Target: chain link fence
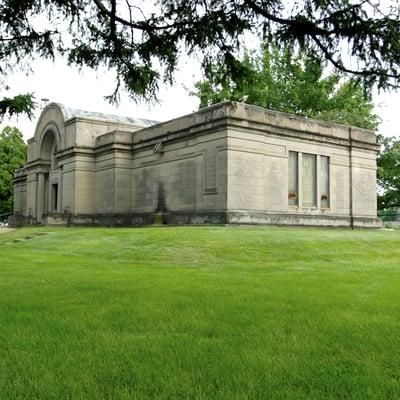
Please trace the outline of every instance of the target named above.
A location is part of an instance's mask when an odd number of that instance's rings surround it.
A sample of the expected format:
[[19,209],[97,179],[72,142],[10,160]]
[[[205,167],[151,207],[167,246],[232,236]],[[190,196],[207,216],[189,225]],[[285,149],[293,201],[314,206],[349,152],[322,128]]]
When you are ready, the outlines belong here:
[[378,217],[382,219],[383,223],[384,226],[390,228],[400,228],[400,208],[390,208],[392,209],[387,209],[378,211]]

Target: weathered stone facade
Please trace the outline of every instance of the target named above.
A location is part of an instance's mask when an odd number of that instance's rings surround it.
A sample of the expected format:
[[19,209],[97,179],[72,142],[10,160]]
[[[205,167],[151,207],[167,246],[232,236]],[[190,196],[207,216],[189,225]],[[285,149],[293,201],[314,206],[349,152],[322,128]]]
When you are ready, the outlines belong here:
[[376,137],[373,132],[352,127],[324,123],[234,102],[225,102],[164,123],[90,113],[66,108],[52,102],[42,112],[33,138],[28,141],[28,163],[15,174],[15,215],[10,220],[16,224],[55,224],[132,226],[162,222],[170,224],[201,224],[205,223],[266,224],[375,227],[380,225],[376,211]]

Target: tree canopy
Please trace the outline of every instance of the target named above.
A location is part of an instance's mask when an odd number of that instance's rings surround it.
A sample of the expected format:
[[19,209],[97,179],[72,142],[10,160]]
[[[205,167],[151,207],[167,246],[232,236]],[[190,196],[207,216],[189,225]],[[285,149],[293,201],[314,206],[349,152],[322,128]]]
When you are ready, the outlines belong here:
[[[64,54],[72,65],[96,68],[105,66],[116,73],[116,90],[108,97],[112,101],[118,100],[119,89],[124,89],[134,98],[155,99],[160,80],[172,82],[179,57],[183,51],[199,57],[205,69],[216,62],[227,67],[229,74],[234,77],[241,74],[236,58],[243,34],[247,32],[261,32],[263,40],[277,44],[293,45],[303,50],[312,51],[329,62],[335,69],[349,73],[367,86],[376,85],[382,88],[398,86],[400,79],[400,8],[397,0],[389,0],[384,4],[371,0],[305,0],[293,2],[277,0],[156,0],[150,1],[128,0],[120,2],[116,0],[0,0],[0,77],[5,88],[5,75],[17,66],[29,69],[31,59],[38,57],[52,58],[58,53]],[[10,108],[7,104],[0,109],[0,113],[20,111]],[[27,94],[24,99],[32,99]],[[25,109],[30,109],[27,101]]]
[[278,111],[290,113],[331,122],[353,125],[368,129],[376,129],[378,124],[378,117],[373,111],[373,104],[370,97],[357,82],[351,79],[343,81],[340,73],[324,74],[324,63],[313,54],[309,55],[302,53],[294,55],[292,48],[288,47],[282,50],[276,47],[266,47],[257,52],[246,52],[240,63],[242,74],[233,78],[227,73],[226,68],[217,63],[208,69],[205,79],[195,84],[196,91],[192,93],[200,98],[200,108],[225,100],[233,100],[237,101],[245,98],[247,103]]
[[12,97],[5,97],[2,99],[0,99],[0,123],[2,118],[2,117],[6,116],[11,117],[18,114],[25,113],[31,120],[35,106],[34,96],[31,92],[27,94],[23,94]]
[[0,215],[12,212],[13,206],[13,177],[15,170],[21,167],[25,164],[26,160],[27,147],[23,140],[22,133],[17,128],[8,126],[1,131],[0,136]]
[[400,207],[400,139],[393,137],[388,138],[380,137],[381,151],[378,160],[378,208],[382,210],[394,207]]

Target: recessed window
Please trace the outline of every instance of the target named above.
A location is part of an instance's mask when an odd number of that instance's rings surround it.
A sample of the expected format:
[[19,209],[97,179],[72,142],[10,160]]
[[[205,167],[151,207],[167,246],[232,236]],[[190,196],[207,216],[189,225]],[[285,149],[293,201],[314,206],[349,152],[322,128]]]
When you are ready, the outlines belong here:
[[289,206],[298,206],[298,153],[296,152],[289,151],[289,162],[288,169],[289,167],[288,174],[289,172],[288,181],[288,202]]
[[329,157],[323,156],[321,156],[320,159],[320,181],[321,179],[320,186],[321,204],[321,208],[328,208],[330,207],[330,203],[329,180]]
[[329,189],[330,183],[330,158],[326,156],[319,156],[312,154],[289,151],[288,156],[288,206],[297,206],[307,208],[318,208],[325,209],[330,208],[330,193]]
[[311,154],[304,153],[302,156],[302,202],[304,207],[316,207],[316,156]]

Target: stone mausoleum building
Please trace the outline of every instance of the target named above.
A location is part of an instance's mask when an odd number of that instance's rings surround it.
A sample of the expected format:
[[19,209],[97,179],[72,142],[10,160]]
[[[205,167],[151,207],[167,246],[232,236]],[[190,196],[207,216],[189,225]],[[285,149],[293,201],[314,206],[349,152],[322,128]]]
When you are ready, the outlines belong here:
[[56,103],[47,104],[40,117],[33,137],[28,142],[28,160],[26,165],[15,173],[15,212],[10,222],[16,224],[54,224],[130,226],[158,223],[175,224],[265,224],[373,227],[380,226],[376,209],[376,137],[373,132],[353,127],[325,123],[235,102],[224,102],[164,123],[75,110]]

